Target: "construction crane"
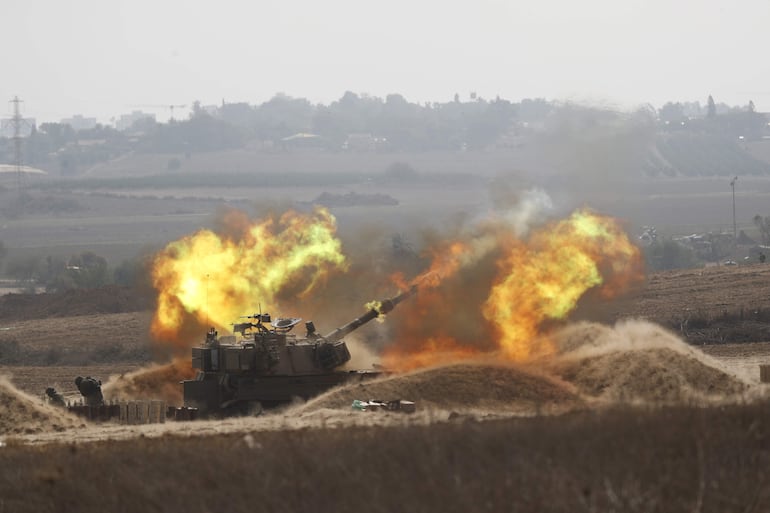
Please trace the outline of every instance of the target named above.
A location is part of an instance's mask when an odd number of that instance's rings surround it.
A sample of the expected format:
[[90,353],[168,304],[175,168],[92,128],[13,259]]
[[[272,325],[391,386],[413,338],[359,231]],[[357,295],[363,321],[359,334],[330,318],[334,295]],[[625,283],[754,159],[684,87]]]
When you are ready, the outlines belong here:
[[160,105],[132,105],[129,107],[136,108],[159,109],[166,108],[170,110],[170,117],[169,121],[174,121],[174,109],[180,109],[188,107],[186,104],[168,104]]

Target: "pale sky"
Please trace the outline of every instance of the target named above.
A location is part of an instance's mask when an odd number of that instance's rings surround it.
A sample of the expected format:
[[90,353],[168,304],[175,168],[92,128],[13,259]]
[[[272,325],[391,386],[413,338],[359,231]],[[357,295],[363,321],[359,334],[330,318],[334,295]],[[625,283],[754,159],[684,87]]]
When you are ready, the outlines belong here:
[[[512,101],[537,97],[629,108],[647,103],[660,107],[665,101],[705,101],[710,93],[718,103],[746,104],[753,99],[759,111],[770,111],[770,59],[764,54],[769,45],[770,1],[766,0],[509,0],[390,0],[377,2],[366,0],[218,0],[3,0],[1,9],[0,54],[0,117],[11,113],[10,100],[15,94],[24,100],[23,115],[52,122],[75,114],[96,117],[102,122],[145,105],[236,102],[263,103],[279,92],[327,104],[348,91],[382,97],[396,92],[415,102],[450,101],[456,92],[465,100],[472,91],[485,98],[503,97]],[[157,108],[153,110],[161,121],[168,118],[168,109]]]

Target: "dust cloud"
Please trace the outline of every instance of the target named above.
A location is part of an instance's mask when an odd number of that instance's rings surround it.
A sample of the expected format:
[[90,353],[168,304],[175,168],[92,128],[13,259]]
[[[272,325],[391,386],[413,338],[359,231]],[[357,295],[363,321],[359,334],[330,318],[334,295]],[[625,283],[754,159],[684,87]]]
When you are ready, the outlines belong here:
[[191,379],[195,376],[195,372],[191,365],[189,358],[178,358],[165,365],[153,364],[129,373],[110,377],[103,387],[105,398],[121,400],[147,400],[154,399],[163,400],[170,404],[176,404],[181,405],[183,400],[180,382],[187,379]]
[[380,361],[380,357],[372,348],[359,338],[355,337],[346,337],[345,341],[351,354],[351,358],[343,367],[344,370],[364,370],[371,369],[375,366],[379,365]]

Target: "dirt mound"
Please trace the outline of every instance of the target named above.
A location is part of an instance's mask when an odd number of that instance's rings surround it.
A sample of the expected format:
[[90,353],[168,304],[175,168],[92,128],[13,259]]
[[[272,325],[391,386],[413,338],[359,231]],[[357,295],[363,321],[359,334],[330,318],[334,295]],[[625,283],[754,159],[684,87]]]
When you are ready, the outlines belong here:
[[518,367],[486,364],[461,364],[451,366],[432,368],[401,375],[396,375],[372,381],[350,384],[331,391],[309,402],[301,408],[304,412],[325,408],[349,408],[354,399],[364,400],[375,399],[387,400],[394,399],[404,399],[417,402],[421,408],[430,405],[442,408],[474,408],[479,407],[502,408],[523,408],[533,411],[541,407],[576,404],[580,402],[576,394],[567,386],[543,375],[524,370]]
[[74,289],[59,293],[27,294],[9,294],[0,296],[0,320],[16,320],[39,319],[53,317],[66,317],[95,314],[106,314],[143,311],[151,308],[151,300],[133,288],[112,285],[94,289]]
[[582,322],[567,325],[560,330],[553,341],[559,354],[564,354],[583,349],[600,347],[612,344],[614,329],[610,326],[596,323]]
[[583,393],[590,396],[614,401],[631,402],[677,403],[709,398],[720,399],[745,392],[749,386],[722,370],[704,364],[700,361],[670,349],[657,348],[632,351],[622,351],[562,362],[556,371],[564,380],[573,384]]
[[580,392],[592,397],[615,401],[670,403],[703,399],[722,399],[746,392],[749,388],[746,382],[729,372],[718,362],[685,343],[659,326],[644,321],[626,321],[617,324],[614,328],[594,324],[582,323],[566,328],[555,338],[561,354],[546,365],[550,371],[576,387]]
[[0,376],[0,435],[17,434],[28,434],[52,431],[61,431],[82,425],[81,421],[64,410],[47,404],[41,399],[28,395],[14,388],[7,378]]

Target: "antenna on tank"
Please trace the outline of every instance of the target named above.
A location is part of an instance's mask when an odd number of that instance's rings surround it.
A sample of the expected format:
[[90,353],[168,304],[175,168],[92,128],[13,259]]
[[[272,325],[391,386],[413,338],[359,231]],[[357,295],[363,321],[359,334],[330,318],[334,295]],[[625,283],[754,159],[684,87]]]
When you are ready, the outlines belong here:
[[206,326],[210,325],[209,324],[208,303],[208,288],[209,274],[206,274],[205,286],[206,290],[205,300],[206,320]]

